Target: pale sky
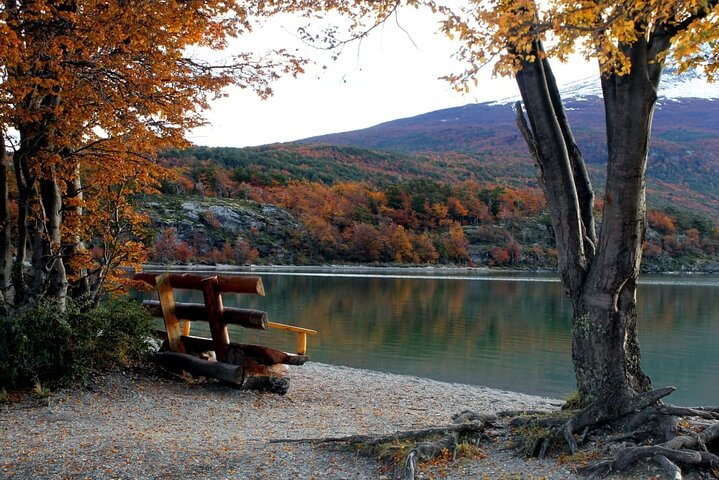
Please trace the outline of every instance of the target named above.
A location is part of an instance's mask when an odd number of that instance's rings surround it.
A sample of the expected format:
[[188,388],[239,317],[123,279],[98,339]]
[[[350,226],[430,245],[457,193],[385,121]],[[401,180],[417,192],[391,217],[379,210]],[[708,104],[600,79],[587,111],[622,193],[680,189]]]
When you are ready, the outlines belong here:
[[[518,91],[513,79],[493,78],[489,68],[483,73],[478,86],[468,94],[460,94],[438,77],[459,70],[451,57],[454,50],[453,42],[436,31],[436,21],[427,14],[410,9],[399,13],[398,22],[390,21],[373,32],[370,38],[346,47],[338,61],[332,61],[330,52],[317,51],[302,44],[295,34],[297,22],[290,18],[277,19],[249,36],[239,39],[232,48],[260,50],[281,46],[315,59],[318,64],[308,66],[305,74],[296,79],[285,78],[273,84],[274,96],[267,100],[261,100],[252,92],[235,88],[228,90],[229,96],[213,103],[206,115],[210,125],[191,132],[188,139],[197,145],[240,147],[296,140],[312,136],[365,128],[384,122],[446,108],[516,96]],[[580,60],[573,65],[553,65],[560,85],[591,75],[591,69]]]

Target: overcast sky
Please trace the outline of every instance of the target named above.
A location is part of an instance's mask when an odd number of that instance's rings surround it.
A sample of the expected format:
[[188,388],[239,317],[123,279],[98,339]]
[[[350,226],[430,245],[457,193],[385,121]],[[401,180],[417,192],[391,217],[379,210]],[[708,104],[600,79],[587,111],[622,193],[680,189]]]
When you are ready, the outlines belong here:
[[[298,24],[287,18],[279,19],[235,43],[232,48],[259,50],[281,46],[316,59],[318,64],[307,67],[307,73],[296,79],[287,78],[274,83],[274,96],[267,100],[261,100],[248,90],[228,89],[229,96],[215,102],[206,114],[210,124],[194,131],[187,137],[197,145],[240,147],[290,141],[317,135],[365,128],[383,122],[450,107],[504,98],[519,94],[512,79],[492,78],[490,69],[483,73],[478,86],[468,94],[457,93],[439,76],[459,70],[452,60],[453,42],[436,32],[436,20],[414,10],[400,12],[397,19],[374,31],[370,38],[346,47],[338,60],[332,61],[328,52],[320,52],[303,45],[294,32]],[[591,69],[580,61],[568,66],[554,66],[560,84],[591,76]]]

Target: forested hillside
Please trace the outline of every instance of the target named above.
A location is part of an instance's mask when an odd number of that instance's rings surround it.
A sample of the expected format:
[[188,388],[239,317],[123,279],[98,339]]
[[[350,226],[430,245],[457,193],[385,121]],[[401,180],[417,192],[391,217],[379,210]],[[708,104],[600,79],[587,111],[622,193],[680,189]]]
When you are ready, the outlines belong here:
[[[163,196],[146,204],[154,223],[155,260],[165,262],[328,264],[332,263],[413,264],[453,264],[527,268],[553,268],[557,259],[552,232],[541,191],[536,186],[530,166],[524,174],[515,174],[517,164],[486,158],[484,163],[459,154],[418,156],[345,147],[301,145],[280,145],[245,149],[204,148],[167,152],[162,161],[174,169],[176,176],[163,184]],[[645,264],[648,271],[718,269],[719,231],[711,217],[679,208],[650,211]]]
[[[508,182],[514,177],[533,178],[534,172],[526,146],[517,128],[511,103],[482,103],[432,112],[410,118],[396,120],[365,129],[321,136],[303,140],[309,144],[324,144],[382,149],[409,154],[420,154],[425,158],[434,160],[459,155],[481,170],[499,166],[496,177]],[[718,221],[719,218],[719,168],[719,99],[683,98],[679,100],[667,99],[659,104],[654,119],[647,172],[648,202],[656,208],[676,205],[702,212]],[[597,97],[580,98],[566,102],[567,111],[579,145],[588,164],[595,187],[603,186],[606,159],[605,128],[602,101]]]
[[[314,263],[341,262],[378,263],[447,263],[552,269],[557,261],[553,235],[533,163],[516,125],[511,101],[468,105],[392,121],[362,130],[321,136],[293,143],[246,148],[195,148],[165,152],[160,160],[177,174],[162,187],[166,194],[196,195],[183,211],[192,218],[200,202],[207,212],[194,227],[163,220],[161,211],[154,212],[164,251],[174,253],[179,261]],[[644,268],[652,271],[718,269],[719,169],[719,100],[709,98],[665,98],[659,103],[653,127],[647,182],[649,228],[646,236]],[[596,191],[600,208],[607,159],[602,101],[586,84],[567,89],[566,107]],[[258,205],[274,204],[290,214],[296,227],[275,229],[268,225],[287,223],[273,215],[258,221]],[[234,209],[250,228],[223,228],[231,220],[224,208]],[[676,77],[668,86],[683,87]],[[158,260],[173,260],[165,254],[158,255]],[[236,199],[249,202],[227,205]],[[201,229],[207,238],[197,238]],[[179,243],[180,249],[167,248]]]

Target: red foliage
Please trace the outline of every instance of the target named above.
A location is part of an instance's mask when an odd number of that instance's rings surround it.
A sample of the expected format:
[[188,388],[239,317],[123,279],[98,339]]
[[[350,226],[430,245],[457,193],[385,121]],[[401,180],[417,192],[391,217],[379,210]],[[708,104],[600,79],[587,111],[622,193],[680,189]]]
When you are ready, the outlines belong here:
[[509,264],[511,257],[510,252],[505,248],[499,247],[495,247],[490,250],[489,254],[490,258],[490,265],[495,266],[503,266]]
[[676,232],[676,226],[674,220],[670,216],[663,212],[656,210],[647,210],[647,217],[648,225],[652,228],[664,234],[671,234]]

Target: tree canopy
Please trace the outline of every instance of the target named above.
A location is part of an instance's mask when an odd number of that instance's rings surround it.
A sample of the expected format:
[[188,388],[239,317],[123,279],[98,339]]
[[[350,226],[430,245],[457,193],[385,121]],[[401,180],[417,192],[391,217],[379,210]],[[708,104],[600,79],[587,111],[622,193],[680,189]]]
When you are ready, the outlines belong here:
[[216,62],[208,61],[208,52],[225,50],[229,39],[250,32],[259,13],[252,2],[173,1],[12,0],[0,4],[0,96],[0,132],[13,153],[2,160],[0,226],[0,289],[8,305],[21,305],[43,295],[63,301],[69,279],[85,292],[97,290],[120,266],[131,265],[141,258],[129,234],[138,224],[127,202],[130,195],[150,189],[161,172],[152,161],[152,155],[160,148],[186,145],[184,133],[203,123],[202,110],[230,84],[252,89],[262,96],[271,95],[270,83],[283,74],[300,74],[304,62],[285,51],[274,51],[260,57],[237,51]]

